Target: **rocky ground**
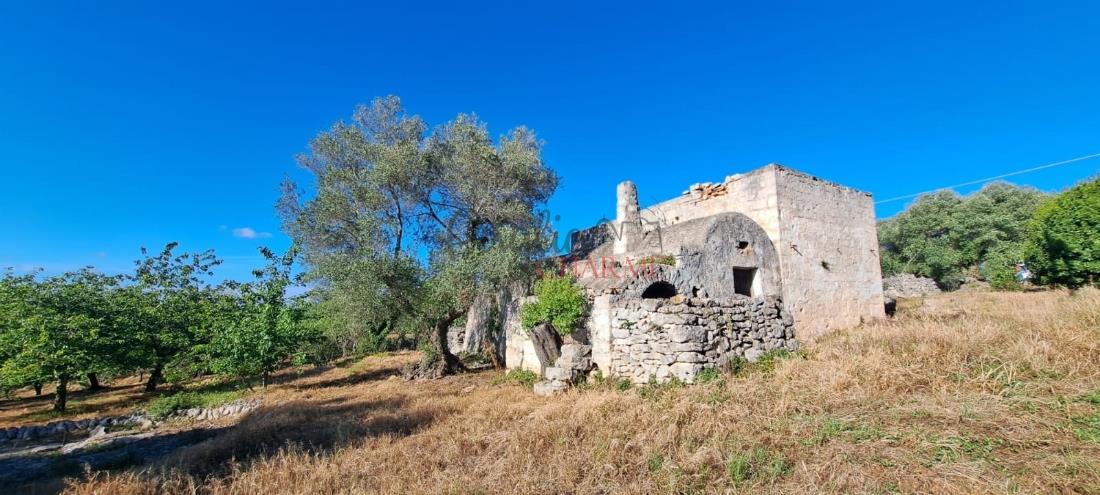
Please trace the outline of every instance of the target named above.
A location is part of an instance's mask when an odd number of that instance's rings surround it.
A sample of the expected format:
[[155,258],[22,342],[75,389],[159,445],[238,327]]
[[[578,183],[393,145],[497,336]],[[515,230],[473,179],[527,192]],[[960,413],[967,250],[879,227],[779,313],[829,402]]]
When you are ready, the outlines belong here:
[[108,416],[75,420],[54,421],[43,425],[28,425],[0,429],[0,492],[52,485],[51,481],[80,473],[85,470],[96,471],[115,469],[153,463],[180,448],[213,437],[229,429],[236,416],[245,414],[260,406],[260,400],[240,400],[217,407],[181,410],[163,419],[153,418],[139,412],[125,416]]

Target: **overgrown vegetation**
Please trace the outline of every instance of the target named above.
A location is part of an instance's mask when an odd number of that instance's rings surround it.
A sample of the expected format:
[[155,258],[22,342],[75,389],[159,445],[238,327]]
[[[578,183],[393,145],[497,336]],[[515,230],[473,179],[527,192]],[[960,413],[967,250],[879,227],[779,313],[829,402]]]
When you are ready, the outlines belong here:
[[571,275],[561,275],[547,274],[535,281],[533,292],[536,297],[535,301],[523,304],[520,309],[521,323],[524,328],[529,329],[540,323],[548,323],[561,335],[570,335],[581,321],[586,309],[586,300],[582,290],[574,281]]
[[1093,179],[1052,197],[1033,189],[1000,182],[987,185],[973,195],[961,196],[949,190],[921,196],[903,212],[878,224],[883,274],[910,273],[935,279],[942,288],[955,289],[970,277],[985,280],[995,289],[1012,290],[1023,288],[1016,276],[1017,265],[1024,262],[1034,274],[1036,283],[1073,287],[1100,284],[1100,179]]
[[659,264],[671,266],[675,266],[676,262],[676,258],[675,255],[668,254],[664,255],[653,255],[644,257],[639,261],[639,265],[655,264]]
[[1100,177],[1087,181],[1051,199],[1040,206],[1030,223],[1030,233],[1026,249],[1026,256],[1042,283],[1063,285],[1071,288],[1100,284]]
[[1046,195],[1034,189],[998,182],[986,186],[970,196],[961,196],[950,190],[922,196],[904,211],[879,223],[879,236],[883,274],[910,273],[932,278],[944,288],[956,288],[970,275],[981,275],[988,279],[999,280],[1012,279],[1027,233],[1027,226],[1033,214]]
[[530,388],[539,378],[538,374],[529,370],[517,368],[508,371],[492,381],[494,385],[512,384],[521,386],[525,388]]

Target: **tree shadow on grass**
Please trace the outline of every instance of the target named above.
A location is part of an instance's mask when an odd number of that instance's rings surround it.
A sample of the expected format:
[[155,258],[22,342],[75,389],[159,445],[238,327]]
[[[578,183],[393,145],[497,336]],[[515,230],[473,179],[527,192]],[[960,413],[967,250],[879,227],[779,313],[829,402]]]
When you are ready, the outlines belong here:
[[401,369],[397,367],[384,367],[350,374],[343,377],[319,381],[295,386],[299,390],[309,390],[322,389],[336,387],[346,387],[356,385],[365,382],[381,380],[387,379],[392,376],[401,376]]
[[162,468],[197,478],[228,473],[233,463],[247,464],[255,459],[272,455],[291,445],[311,453],[328,453],[369,438],[381,436],[401,437],[413,434],[450,412],[436,407],[423,406],[411,408],[402,396],[375,400],[348,402],[338,399],[323,401],[298,401],[262,408],[249,414],[226,433],[182,450],[164,461]]
[[212,429],[194,429],[137,439],[131,442],[101,449],[92,448],[83,451],[64,454],[19,456],[0,459],[0,493],[58,493],[64,485],[59,481],[64,477],[78,475],[86,469],[93,471],[116,470],[159,461],[180,448],[212,437],[227,431],[227,427]]
[[[54,393],[47,393],[37,397],[20,397],[0,400],[0,411],[18,408],[27,408],[27,412],[6,417],[0,427],[9,426],[27,421],[36,423],[80,415],[100,411],[129,406],[145,401],[148,397],[143,392],[141,384],[106,387],[98,391],[81,390],[69,391],[68,409],[63,413],[52,412]],[[94,403],[88,402],[95,399]]]

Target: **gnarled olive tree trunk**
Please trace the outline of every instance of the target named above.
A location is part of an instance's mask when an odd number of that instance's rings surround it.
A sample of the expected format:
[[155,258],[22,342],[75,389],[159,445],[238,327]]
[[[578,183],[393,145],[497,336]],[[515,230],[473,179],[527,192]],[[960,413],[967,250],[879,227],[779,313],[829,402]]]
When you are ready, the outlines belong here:
[[559,356],[560,358],[562,342],[558,332],[548,323],[540,323],[532,328],[530,332],[536,355],[540,363],[540,375],[544,372],[547,367],[552,367]]

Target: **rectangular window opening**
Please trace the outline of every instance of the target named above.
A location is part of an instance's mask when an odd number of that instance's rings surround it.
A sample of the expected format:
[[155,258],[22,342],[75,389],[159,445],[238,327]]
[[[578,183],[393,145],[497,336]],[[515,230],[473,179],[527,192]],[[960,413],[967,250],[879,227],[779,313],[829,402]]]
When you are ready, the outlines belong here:
[[753,284],[756,273],[756,268],[733,268],[735,291],[738,294],[753,297]]

